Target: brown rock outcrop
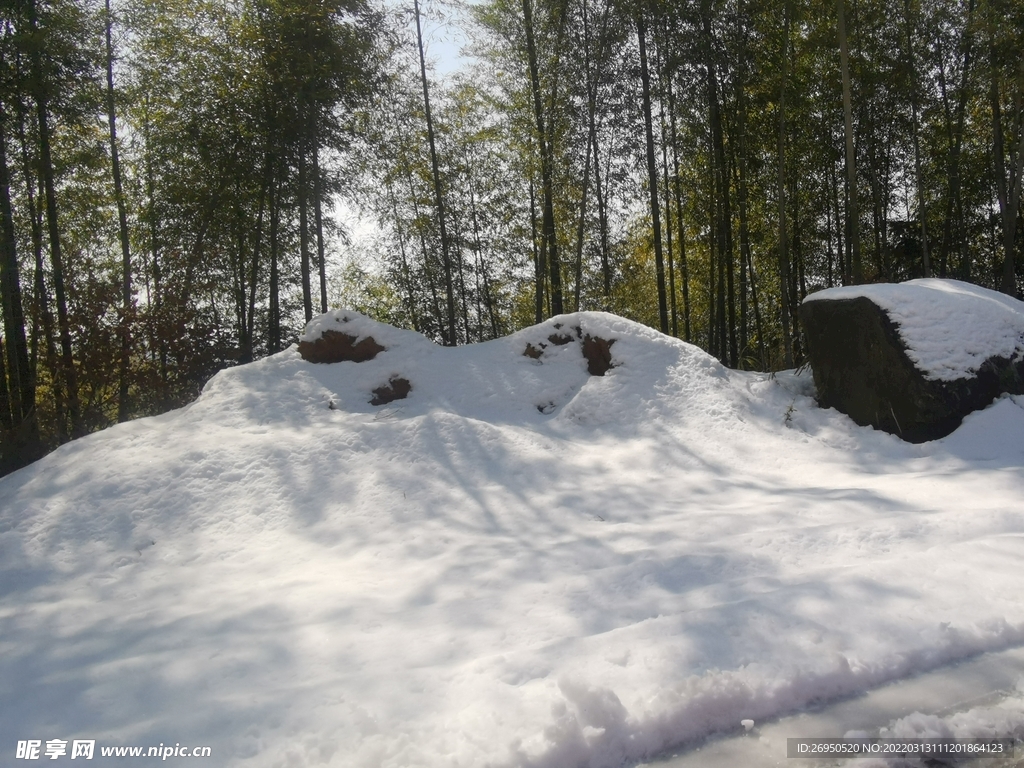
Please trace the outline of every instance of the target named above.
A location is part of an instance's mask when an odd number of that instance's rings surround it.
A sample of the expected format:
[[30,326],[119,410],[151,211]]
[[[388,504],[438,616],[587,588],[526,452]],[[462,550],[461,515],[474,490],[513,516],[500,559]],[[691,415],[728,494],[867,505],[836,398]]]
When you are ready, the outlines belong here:
[[372,390],[374,396],[369,403],[375,406],[380,406],[398,400],[406,398],[410,392],[412,388],[410,381],[403,377],[392,376],[388,383]]
[[325,330],[319,338],[313,341],[299,341],[298,350],[303,359],[315,363],[333,363],[345,361],[364,362],[372,359],[386,349],[369,336],[358,341],[356,336],[338,331]]

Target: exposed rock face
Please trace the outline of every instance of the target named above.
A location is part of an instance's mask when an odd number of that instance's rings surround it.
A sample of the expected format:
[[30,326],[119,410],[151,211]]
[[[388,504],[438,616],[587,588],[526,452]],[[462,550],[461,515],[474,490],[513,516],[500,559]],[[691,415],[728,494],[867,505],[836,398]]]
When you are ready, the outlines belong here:
[[333,330],[325,330],[315,341],[299,341],[298,346],[299,353],[305,360],[315,363],[333,363],[345,361],[364,362],[372,359],[386,348],[379,344],[371,337],[367,336],[357,342],[357,336]]
[[[614,367],[612,362],[610,347],[616,341],[584,334],[578,326],[571,327],[572,335],[566,332],[549,334],[548,341],[552,346],[562,346],[576,340],[580,341],[582,353],[588,364],[588,372],[595,376],[604,376],[607,371]],[[548,345],[542,342],[539,347],[528,342],[523,354],[534,359],[540,359]],[[538,406],[541,412],[546,412],[542,407]],[[556,329],[560,329],[561,325],[555,325]]]
[[820,406],[838,409],[863,426],[869,425],[913,442],[923,442],[944,437],[957,428],[966,414],[986,406],[1002,393],[1024,394],[1024,358],[1012,360],[997,356],[987,358],[972,375],[952,380],[929,379],[908,356],[908,349],[889,313],[869,298],[860,297],[805,301],[799,309]]
[[583,354],[588,363],[588,370],[591,375],[598,376],[604,376],[607,371],[613,367],[610,348],[614,341],[585,334],[582,340],[582,348]]
[[372,392],[374,396],[369,403],[377,407],[400,399],[406,399],[412,388],[410,381],[406,378],[392,376],[388,384],[374,389]]

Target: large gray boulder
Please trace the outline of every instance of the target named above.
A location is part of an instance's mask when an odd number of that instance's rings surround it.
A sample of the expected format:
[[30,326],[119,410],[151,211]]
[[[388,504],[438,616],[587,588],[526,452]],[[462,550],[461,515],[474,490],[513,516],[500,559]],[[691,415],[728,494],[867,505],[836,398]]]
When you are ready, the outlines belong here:
[[912,443],[941,438],[957,428],[966,414],[986,406],[1002,393],[1024,394],[1024,302],[960,281],[925,279],[903,283],[833,288],[809,295],[799,309],[820,406],[833,407],[851,417],[856,423],[890,432]]

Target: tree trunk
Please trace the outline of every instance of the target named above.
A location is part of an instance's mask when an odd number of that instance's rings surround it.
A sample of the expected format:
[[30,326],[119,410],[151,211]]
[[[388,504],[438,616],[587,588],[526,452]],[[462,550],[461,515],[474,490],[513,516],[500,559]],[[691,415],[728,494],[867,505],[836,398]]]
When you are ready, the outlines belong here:
[[[989,91],[993,131],[993,150],[995,169],[996,189],[1003,235],[1003,262],[999,284],[1000,291],[1016,297],[1015,256],[1015,243],[1016,227],[1020,209],[1024,160],[1024,132],[1022,122],[1024,115],[1024,104],[1018,104],[1013,122],[1013,129],[1017,139],[1016,149],[1011,148],[1008,168],[1005,153],[998,75],[993,27],[994,21],[989,17],[989,28],[991,59],[990,66],[990,87]],[[1019,65],[1018,81],[1024,91],[1024,60]]]
[[155,177],[153,169],[150,135],[149,100],[147,94],[144,104],[143,131],[144,142],[147,207],[147,214],[153,282],[153,289],[151,314],[157,321],[149,323],[154,337],[152,346],[156,349],[159,361],[161,389],[160,394],[160,402],[165,405],[169,399],[169,387],[167,361],[168,353],[166,336],[158,330],[163,308],[163,292],[159,243],[159,223],[156,210]]
[[5,350],[2,337],[0,340],[0,476],[7,472],[8,453],[14,455],[16,451],[13,444],[13,439],[9,440],[12,448],[8,449],[9,434],[13,426],[12,412],[7,378]]
[[[665,209],[666,258],[668,269],[668,290],[671,333],[673,337],[678,337],[678,318],[675,273],[673,257],[673,231],[671,211],[672,194],[669,177],[668,162],[668,142],[664,103],[662,102],[659,114],[661,141],[662,174]],[[662,77],[666,79],[670,76],[663,67],[659,67]]]
[[675,204],[677,213],[676,218],[678,229],[679,257],[679,268],[682,285],[683,311],[684,321],[684,340],[688,342],[692,341],[691,326],[691,312],[689,296],[689,267],[686,254],[686,238],[685,223],[683,215],[683,201],[678,146],[678,136],[676,128],[675,103],[673,93],[671,77],[668,81],[668,89],[670,125],[674,174],[674,190]]
[[854,138],[852,118],[852,103],[844,0],[836,0],[837,4],[838,26],[843,92],[847,179],[849,187],[849,204],[847,212],[847,239],[851,247],[852,273],[853,282],[858,285],[864,281],[859,234],[859,212]]
[[954,236],[953,229],[954,215],[956,221],[955,244],[959,258],[960,276],[965,280],[970,276],[969,260],[966,252],[965,233],[960,176],[960,161],[968,96],[967,85],[973,59],[973,37],[971,33],[975,0],[968,0],[967,12],[963,35],[961,76],[956,111],[955,124],[950,112],[945,73],[941,51],[939,53],[939,85],[944,108],[948,148],[947,170],[948,186],[940,264],[941,275],[945,276],[949,260],[948,256]]
[[417,224],[416,228],[419,239],[424,272],[429,288],[434,316],[437,322],[440,335],[444,340],[446,324],[437,290],[434,271],[432,267],[423,226],[418,202],[411,170],[408,163],[404,163],[403,167],[410,192],[410,199],[412,199],[414,220]]
[[306,148],[304,144],[299,147],[298,166],[298,194],[299,216],[300,268],[304,316],[307,323],[311,320],[313,315],[311,285],[311,274],[309,240],[308,211],[308,189]]
[[931,277],[931,267],[927,229],[927,210],[925,202],[925,194],[921,162],[918,113],[919,109],[918,101],[919,95],[916,61],[914,50],[913,24],[911,16],[911,0],[904,0],[907,41],[907,52],[911,84],[912,125],[918,206],[918,215],[921,221],[922,255],[924,277]]
[[757,275],[752,258],[748,262],[747,267],[750,274],[750,282],[751,298],[755,321],[755,329],[758,339],[758,346],[761,371],[770,368],[770,361],[766,351],[765,341],[757,285]]
[[[48,98],[42,68],[41,51],[38,46],[32,49],[32,65],[39,134],[40,156],[40,166],[46,194],[46,214],[50,244],[52,273],[56,300],[61,350],[61,372],[67,395],[71,419],[71,433],[73,437],[81,436],[84,432],[79,396],[77,375],[74,364],[65,280],[51,151],[48,112]],[[35,0],[30,0],[29,6],[31,31],[35,37],[39,35]]]
[[715,174],[714,149],[709,140],[708,153],[708,179],[710,183],[709,193],[708,228],[708,292],[707,296],[708,316],[708,352],[716,357],[721,357],[718,342],[716,318],[716,244],[718,213],[717,182]]
[[542,102],[537,53],[535,42],[531,0],[523,0],[522,4],[534,111],[541,162],[543,206],[542,211],[542,233],[541,252],[546,258],[550,275],[551,312],[556,315],[563,313],[563,304],[561,278],[561,267],[559,259],[553,200],[553,175],[550,140],[546,130]]
[[35,385],[33,372],[30,368],[18,264],[10,191],[10,181],[6,150],[6,114],[0,101],[0,226],[0,304],[2,304],[6,359],[6,379],[9,383],[6,395],[9,417],[8,427],[14,430],[14,446],[19,453],[34,454],[38,436],[38,426],[35,419]]
[[719,346],[715,355],[734,368],[738,363],[738,353],[735,328],[734,269],[732,250],[730,183],[725,155],[723,123],[717,69],[714,60],[714,43],[711,22],[711,3],[704,3],[703,21],[706,55],[706,69],[712,142],[713,175],[717,193],[717,218],[718,284],[717,293]]
[[588,134],[587,142],[577,230],[576,237],[575,262],[574,297],[574,311],[579,312],[581,301],[582,270],[584,238],[591,162],[591,138]]
[[106,77],[107,84],[106,100],[113,181],[118,215],[120,241],[122,257],[121,296],[122,305],[119,325],[120,351],[118,382],[118,422],[128,420],[129,408],[129,368],[131,343],[130,330],[133,311],[130,246],[125,199],[123,189],[117,139],[115,97],[113,77],[112,16],[110,0],[105,0]]
[[250,271],[246,337],[247,349],[243,350],[243,361],[248,362],[253,361],[255,354],[255,305],[263,243],[263,228],[264,214],[270,182],[268,160],[266,173],[261,187],[257,215],[256,228],[253,245]]
[[389,182],[387,189],[394,216],[396,234],[398,238],[404,286],[406,290],[409,311],[414,330],[421,332],[421,328],[417,312],[410,270],[406,250],[405,240],[402,230],[396,197],[393,189]]
[[[790,263],[786,216],[785,149],[786,116],[785,109],[789,61],[791,10],[790,4],[787,0],[785,7],[783,47],[782,52],[782,72],[778,113],[777,156],[778,237],[779,241],[778,252],[780,283],[781,314],[783,329],[784,365],[786,369],[793,368],[792,337],[790,327],[790,304],[789,300],[790,282]],[[837,0],[840,4],[840,14],[843,0]]]
[[583,0],[582,6],[584,64],[586,81],[588,130],[586,144],[585,158],[576,241],[574,295],[574,303],[575,311],[580,311],[584,236],[591,164],[591,150],[596,139],[596,96],[597,88],[592,70],[590,50],[591,45],[589,29],[588,6],[587,0]]
[[314,141],[313,148],[314,196],[314,221],[316,233],[317,249],[317,259],[320,287],[320,313],[326,313],[328,309],[325,256],[325,246],[322,207],[323,199],[323,185],[319,162],[319,152],[320,148],[319,135],[319,123],[314,125],[313,134]]
[[598,208],[598,221],[600,233],[603,288],[603,294],[606,299],[611,295],[611,271],[608,221],[606,200],[601,178],[599,151],[596,130],[595,126],[592,142],[594,155],[594,180],[595,192]]
[[269,293],[268,340],[268,353],[273,354],[281,350],[281,338],[279,286],[279,252],[280,186],[279,181],[280,165],[275,163],[270,193],[270,223],[269,238],[270,260]]
[[535,323],[541,323],[544,317],[545,279],[546,272],[545,267],[545,244],[543,238],[538,238],[535,186],[532,179],[529,182],[531,239],[535,272]]
[[498,322],[494,300],[491,290],[486,264],[480,248],[482,240],[479,224],[472,170],[467,173],[467,179],[470,196],[471,214],[474,233],[475,251],[477,256],[479,272],[483,283],[483,297],[488,313],[491,330],[491,338],[499,338]]
[[446,226],[444,203],[429,96],[429,92],[421,27],[419,4],[418,0],[414,0],[414,7],[417,33],[417,37],[429,148],[440,239],[441,243],[447,305],[447,331],[444,343],[449,346],[455,346],[457,341],[454,292],[450,246]]
[[[33,194],[33,164],[30,157],[25,129],[26,113],[20,100],[18,104],[19,120],[19,137],[22,161],[22,172],[25,180],[28,211],[31,221],[31,232],[34,260],[34,327],[42,326],[45,351],[45,364],[55,382],[58,377],[58,365],[52,315],[50,311],[48,294],[45,283],[43,252],[42,211],[37,208],[35,201],[43,197],[40,178],[34,181],[40,185],[38,198]],[[65,420],[63,393],[61,387],[55,384],[51,389],[54,401],[55,426],[58,442],[63,442],[63,427]],[[36,358],[35,354],[29,366],[35,382],[37,375]]]
[[653,229],[653,243],[655,256],[660,330],[666,335],[669,331],[664,263],[660,217],[658,184],[653,132],[650,87],[650,78],[646,50],[645,38],[646,34],[642,11],[637,11],[636,21],[639,49],[643,112],[645,131],[650,207]]

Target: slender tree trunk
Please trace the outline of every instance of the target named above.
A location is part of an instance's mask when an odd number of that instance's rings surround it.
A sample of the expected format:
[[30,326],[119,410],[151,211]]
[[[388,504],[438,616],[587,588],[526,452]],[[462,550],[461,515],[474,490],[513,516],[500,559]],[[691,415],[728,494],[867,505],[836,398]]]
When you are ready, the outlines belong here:
[[584,238],[591,160],[591,139],[588,134],[587,142],[578,223],[576,238],[574,293],[574,311],[580,312],[581,296],[583,253]]
[[749,355],[748,278],[752,262],[748,215],[746,116],[745,86],[741,81],[738,85],[737,121],[738,133],[738,157],[736,158],[738,195],[740,250],[740,303],[740,345],[743,356]]
[[924,277],[931,277],[931,267],[927,229],[927,211],[921,160],[918,113],[919,109],[919,90],[914,42],[911,0],[904,0],[907,41],[907,52],[911,82],[910,86],[911,90],[912,123],[918,210],[918,215],[921,221],[922,257]]
[[678,147],[678,136],[676,128],[675,103],[672,86],[672,81],[669,77],[668,89],[670,124],[674,174],[674,195],[677,214],[676,218],[678,229],[679,257],[679,266],[682,288],[684,326],[684,340],[688,342],[692,341],[691,324],[691,312],[689,294],[689,267],[686,254],[686,236],[685,223],[683,215],[683,204],[682,187]]
[[[672,207],[672,192],[669,179],[668,160],[668,142],[664,103],[662,102],[659,114],[661,137],[662,174],[665,208],[666,259],[668,268],[668,289],[671,335],[678,338],[678,320],[675,273],[673,258],[673,231],[671,211]],[[659,67],[663,78],[669,78],[663,67]]]
[[943,107],[944,117],[944,124],[947,142],[947,189],[945,197],[945,208],[943,220],[943,228],[938,260],[939,276],[943,278],[947,276],[952,235],[952,223],[954,204],[953,185],[952,152],[954,144],[953,122],[947,90],[944,56],[941,46],[938,46],[937,56],[939,64],[939,91]]
[[[29,367],[34,388],[36,383],[39,357],[38,348],[39,342],[38,338],[40,327],[46,327],[43,312],[48,311],[43,279],[42,237],[41,211],[37,211],[32,164],[28,152],[28,145],[25,134],[25,115],[21,104],[18,103],[18,126],[20,150],[26,193],[26,204],[30,227],[34,269],[34,295],[32,305],[32,326]],[[47,337],[52,343],[52,333]]]
[[[837,171],[835,160],[830,165],[831,186],[833,193],[833,219],[835,228],[837,256],[839,260],[840,278],[842,285],[852,284],[852,266],[848,251],[849,242],[844,239],[840,203],[840,185],[841,177]],[[843,198],[843,205],[846,206],[846,184],[844,180],[842,184]]]
[[[466,343],[471,343],[470,327],[468,317],[468,304],[464,273],[464,262],[461,245],[455,248],[455,263],[459,301],[463,323],[464,339]],[[460,244],[464,241],[459,225],[460,218],[453,214],[452,219],[454,227],[454,242]]]
[[852,271],[853,282],[858,285],[864,281],[859,232],[859,212],[854,138],[852,118],[852,104],[845,11],[845,0],[836,0],[837,4],[838,26],[843,92],[847,179],[849,187],[849,203],[847,213],[847,238],[851,247]]
[[299,216],[300,266],[304,316],[307,323],[312,319],[313,314],[311,284],[311,273],[309,239],[308,204],[308,186],[306,148],[303,144],[299,149],[298,164],[298,194]]
[[[790,326],[790,262],[786,215],[785,150],[786,118],[785,108],[788,76],[790,39],[791,5],[787,0],[785,7],[782,58],[782,72],[778,113],[777,152],[777,177],[779,258],[781,313],[783,329],[784,363],[786,369],[793,368],[792,336]],[[840,4],[840,14],[843,0],[837,0]],[[845,36],[845,25],[842,32]]]
[[[46,193],[46,214],[50,244],[52,273],[56,300],[62,359],[61,371],[67,394],[71,420],[71,433],[73,437],[81,436],[84,432],[78,389],[78,381],[74,363],[61,243],[50,142],[48,107],[48,97],[42,69],[41,50],[36,46],[32,51],[32,68],[36,91],[35,97],[39,132],[40,167]],[[39,35],[35,0],[29,0],[30,26],[33,35]]]
[[610,259],[609,231],[606,201],[600,173],[599,150],[597,140],[597,133],[595,126],[592,141],[594,156],[594,180],[595,192],[598,208],[598,220],[600,233],[603,288],[603,294],[606,299],[611,295],[611,281],[612,277]]
[[720,342],[716,355],[733,368],[738,365],[738,352],[736,339],[734,289],[734,267],[732,251],[730,184],[725,154],[723,128],[717,69],[714,59],[714,42],[711,23],[712,4],[704,1],[702,8],[711,133],[712,139],[712,162],[716,191],[718,270],[717,304],[718,308],[718,327]]
[[420,245],[424,272],[429,288],[434,316],[436,320],[439,333],[443,341],[445,336],[446,321],[437,290],[435,275],[428,249],[424,228],[421,223],[423,220],[421,216],[411,169],[406,161],[403,166],[413,206],[413,213]]
[[129,370],[131,343],[130,329],[133,312],[130,247],[126,208],[117,142],[115,96],[113,76],[112,16],[110,0],[105,0],[106,85],[106,100],[113,181],[118,215],[120,241],[122,256],[121,295],[122,306],[119,325],[120,351],[118,382],[118,421],[123,422],[129,418]]
[[[31,160],[25,128],[26,116],[23,103],[18,101],[19,124],[18,128],[22,162],[22,171],[25,181],[28,210],[31,221],[31,232],[34,260],[34,326],[42,325],[46,367],[55,383],[58,377],[58,364],[52,316],[49,305],[49,298],[45,283],[43,252],[43,240],[42,211],[36,205],[36,200],[44,197],[41,179],[34,179],[35,164]],[[58,442],[62,442],[66,439],[64,432],[65,417],[63,392],[60,386],[56,384],[50,388],[54,399],[55,429]],[[34,359],[29,365],[35,382],[37,368]],[[34,183],[40,184],[38,197],[33,193]]]
[[398,238],[402,269],[402,275],[407,297],[409,311],[414,330],[421,332],[421,327],[417,311],[409,265],[406,250],[405,239],[403,233],[395,194],[390,182],[387,187],[389,197],[394,215],[395,227],[396,234]]
[[485,260],[480,247],[482,240],[476,203],[475,188],[472,171],[468,170],[467,179],[470,196],[471,214],[474,233],[475,248],[478,264],[478,268],[483,284],[483,297],[488,313],[491,330],[491,338],[498,338],[499,334],[495,303],[492,293]]
[[[590,41],[587,11],[588,7],[587,0],[583,0],[584,37],[586,70],[588,94],[588,151],[593,150],[594,186],[598,210],[598,217],[604,297],[608,297],[611,291],[611,275],[608,238],[608,224],[601,178],[596,108],[599,83],[605,56],[610,5],[606,4],[602,16],[598,46],[597,61],[592,65],[590,53]],[[586,194],[584,194],[584,207],[586,200]],[[590,167],[588,162],[585,170]]]
[[834,287],[836,266],[835,260],[833,220],[831,204],[831,195],[829,195],[824,207],[826,219],[826,252],[827,256],[826,269],[826,288]]
[[653,243],[655,255],[660,330],[667,335],[669,330],[666,289],[659,202],[658,184],[653,132],[650,87],[650,79],[645,42],[646,32],[642,11],[637,11],[636,21],[639,49],[643,112],[645,129],[647,168],[648,172],[650,207],[653,229]]
[[707,296],[708,316],[708,352],[716,357],[722,357],[718,342],[716,315],[716,264],[717,258],[716,243],[718,216],[717,182],[716,178],[713,146],[709,136],[708,157],[709,200],[708,221],[708,292]]
[[276,161],[270,193],[270,218],[269,237],[270,263],[269,284],[268,351],[271,355],[281,350],[281,320],[279,290],[279,232],[280,210],[280,164]]
[[790,320],[792,332],[794,365],[799,365],[802,360],[802,346],[798,312],[799,306],[806,294],[805,264],[803,256],[801,224],[799,206],[799,186],[794,162],[794,169],[789,175],[791,186],[791,193],[788,198],[792,203],[792,214],[791,219],[792,229],[791,252],[795,269],[791,269],[792,279],[790,286]]
[[740,309],[739,329],[740,367],[745,368],[749,356],[748,269],[751,262],[748,214],[747,161],[747,143],[746,128],[747,112],[745,83],[749,59],[748,35],[746,26],[749,22],[745,4],[741,2],[737,16],[738,34],[741,41],[735,87],[736,91],[735,119],[737,139],[735,145],[730,142],[730,158],[736,177],[738,200],[740,251],[739,289]]
[[[738,188],[738,195],[740,250],[739,291],[740,305],[739,330],[740,367],[745,368],[744,360],[749,355],[748,278],[748,264],[750,263],[749,226],[747,215],[746,162],[743,156],[744,148],[743,138],[739,138],[739,157],[734,158],[736,179]],[[738,122],[742,124],[744,120],[739,117]],[[740,127],[741,133],[744,128]]]
[[144,104],[143,133],[145,148],[145,166],[148,228],[153,281],[153,301],[150,324],[154,347],[157,351],[159,362],[161,388],[160,393],[160,401],[162,405],[169,402],[168,354],[166,335],[161,330],[164,301],[164,288],[162,282],[162,256],[160,250],[159,236],[160,224],[156,208],[155,177],[152,160],[149,113],[149,99],[147,94]]
[[455,303],[450,246],[447,233],[444,203],[430,102],[420,18],[419,1],[414,0],[414,6],[426,122],[439,231],[441,243],[447,305],[447,335],[444,341],[446,345],[453,346],[457,345],[457,338],[455,314]]
[[[970,267],[966,246],[960,175],[960,161],[969,89],[968,85],[973,59],[973,40],[972,29],[975,0],[968,0],[967,11],[962,41],[962,61],[959,91],[956,108],[955,125],[950,111],[943,60],[940,50],[939,57],[939,85],[944,108],[948,147],[947,173],[948,177],[948,188],[940,263],[941,275],[945,276],[949,260],[948,256],[953,242],[959,257],[959,274],[965,281],[969,277]],[[954,215],[956,223],[955,244],[953,229]]]
[[246,362],[247,350],[251,350],[252,345],[247,333],[249,327],[247,309],[248,282],[247,275],[247,260],[245,256],[245,248],[246,240],[245,236],[246,226],[240,204],[242,197],[240,190],[240,184],[236,181],[233,207],[234,231],[234,247],[231,257],[232,274],[237,324],[239,339],[239,361]]
[[539,323],[544,319],[545,277],[545,244],[542,237],[539,241],[538,234],[535,187],[532,178],[529,183],[531,238],[535,271],[535,322]]
[[319,122],[314,127],[313,163],[314,181],[314,220],[316,232],[317,250],[317,259],[320,287],[320,313],[326,313],[328,309],[326,274],[324,232],[322,208],[323,198],[323,182],[320,169],[319,160],[320,143],[319,138]]
[[550,138],[546,129],[542,101],[537,52],[535,42],[531,0],[523,0],[522,4],[523,10],[534,112],[541,163],[543,205],[542,212],[542,234],[541,253],[546,253],[550,279],[551,312],[556,315],[563,313],[563,305],[560,264],[553,202],[553,175]]
[[6,116],[0,100],[0,225],[0,304],[2,304],[4,337],[6,341],[6,380],[10,382],[6,395],[9,416],[8,427],[15,430],[13,445],[20,454],[34,454],[38,438],[38,426],[35,419],[35,385],[33,372],[30,368],[17,255],[6,148]]
[[263,230],[264,214],[271,181],[272,159],[268,152],[265,157],[264,172],[264,177],[260,187],[260,194],[257,209],[257,217],[251,257],[249,266],[247,306],[246,318],[247,322],[244,336],[245,340],[245,346],[242,351],[242,362],[249,362],[254,359],[255,341],[255,303],[263,245]]
[[747,265],[750,275],[750,282],[751,298],[755,321],[755,329],[758,339],[758,347],[761,371],[770,368],[770,361],[766,350],[764,333],[757,286],[758,284],[757,275],[752,258],[750,258]]
[[596,87],[593,76],[591,63],[588,6],[587,0],[583,0],[582,5],[584,64],[586,82],[588,130],[586,144],[585,159],[576,242],[574,293],[574,311],[580,311],[583,264],[583,250],[586,214],[589,191],[589,181],[591,165],[591,150],[595,137]]
[[[1018,103],[1013,122],[1013,129],[1017,139],[1016,149],[1011,148],[1008,168],[1005,153],[998,74],[993,27],[994,23],[990,16],[989,27],[991,58],[990,69],[990,87],[989,91],[993,131],[993,152],[995,167],[996,190],[1002,227],[1004,253],[999,288],[1002,292],[1016,297],[1015,256],[1015,238],[1020,209],[1024,164],[1024,132],[1022,122],[1024,115],[1024,104]],[[1024,91],[1024,60],[1019,65],[1018,84]]]
[[8,452],[13,456],[15,452],[13,439],[10,439],[10,450],[7,445],[13,425],[12,412],[7,378],[5,350],[2,337],[0,339],[0,475],[5,474],[8,468]]

